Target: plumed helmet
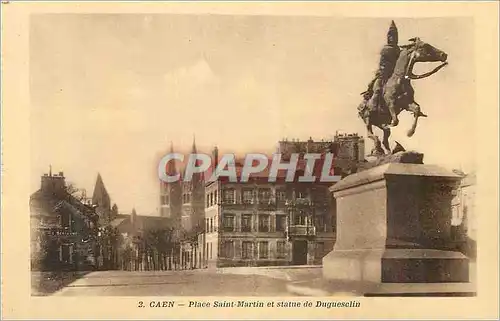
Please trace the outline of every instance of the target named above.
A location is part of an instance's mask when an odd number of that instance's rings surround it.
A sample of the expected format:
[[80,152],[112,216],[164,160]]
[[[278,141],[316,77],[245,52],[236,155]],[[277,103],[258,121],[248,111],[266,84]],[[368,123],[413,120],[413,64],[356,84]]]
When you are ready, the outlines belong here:
[[387,43],[390,45],[397,45],[398,41],[398,31],[394,21],[392,21],[388,32],[387,35]]

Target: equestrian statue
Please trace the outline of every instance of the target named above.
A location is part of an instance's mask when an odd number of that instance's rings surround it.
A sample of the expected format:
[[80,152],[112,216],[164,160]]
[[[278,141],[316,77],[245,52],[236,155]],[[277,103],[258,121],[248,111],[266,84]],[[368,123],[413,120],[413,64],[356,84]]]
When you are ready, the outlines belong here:
[[[379,67],[375,74],[375,78],[370,82],[366,91],[362,93],[363,101],[358,107],[358,113],[365,123],[369,137],[374,141],[375,147],[372,151],[372,155],[379,156],[385,155],[384,148],[390,155],[405,149],[399,144],[391,151],[389,144],[390,128],[399,125],[398,115],[403,109],[413,113],[414,117],[413,125],[407,134],[410,138],[415,132],[419,117],[427,117],[421,110],[420,105],[414,100],[414,90],[411,84],[411,80],[423,79],[432,75],[447,65],[447,54],[416,37],[409,40],[409,44],[398,46],[398,30],[393,20],[387,35],[387,44],[381,49]],[[420,75],[413,74],[413,66],[419,62],[443,62],[431,71]],[[373,133],[372,125],[380,128],[383,132],[383,142]]]

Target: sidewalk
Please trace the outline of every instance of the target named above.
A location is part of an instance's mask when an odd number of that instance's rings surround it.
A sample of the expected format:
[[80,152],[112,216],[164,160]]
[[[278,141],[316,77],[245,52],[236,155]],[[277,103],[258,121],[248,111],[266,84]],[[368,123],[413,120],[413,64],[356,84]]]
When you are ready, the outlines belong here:
[[429,297],[436,296],[442,297],[443,296],[466,296],[468,297],[476,295],[476,286],[472,283],[389,283],[375,284],[355,282],[349,283],[318,278],[310,281],[300,281],[292,282],[287,285],[287,290],[295,295],[302,296],[351,296],[382,297],[394,296],[407,297],[412,297],[425,296]]
[[310,280],[318,277],[322,274],[321,266],[315,265],[304,265],[300,266],[279,266],[257,267],[240,267],[218,268],[215,273],[221,274],[244,275],[259,275],[288,281],[303,280]]
[[54,293],[80,278],[91,272],[92,271],[70,271],[66,272],[60,271],[31,271],[31,296],[43,296],[50,295]]

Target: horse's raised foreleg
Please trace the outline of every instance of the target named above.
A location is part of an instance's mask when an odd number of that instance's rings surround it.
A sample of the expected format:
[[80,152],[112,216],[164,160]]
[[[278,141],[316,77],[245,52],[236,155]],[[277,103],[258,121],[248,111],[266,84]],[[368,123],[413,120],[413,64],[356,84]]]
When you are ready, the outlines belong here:
[[383,143],[382,141],[383,146],[390,155],[391,152],[389,144],[389,139],[391,132],[390,128],[383,128],[383,134],[384,132],[383,139]]
[[421,117],[427,117],[427,115],[423,114],[421,111],[420,105],[418,103],[414,102],[413,102],[408,105],[408,111],[412,112],[414,115],[414,120],[412,126],[408,132],[407,135],[409,137],[413,136],[415,132],[418,122],[418,118]]

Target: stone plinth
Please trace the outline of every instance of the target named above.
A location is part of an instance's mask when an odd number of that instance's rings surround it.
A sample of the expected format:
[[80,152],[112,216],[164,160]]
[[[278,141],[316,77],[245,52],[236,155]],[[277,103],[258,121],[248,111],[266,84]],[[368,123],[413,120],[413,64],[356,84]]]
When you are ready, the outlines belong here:
[[432,165],[401,163],[388,163],[348,176],[330,188],[336,200],[337,215],[337,239],[333,250],[323,258],[323,277],[332,280],[375,283],[469,282],[468,260],[463,254],[448,250],[450,236],[452,191],[459,184],[461,177],[440,167]]

